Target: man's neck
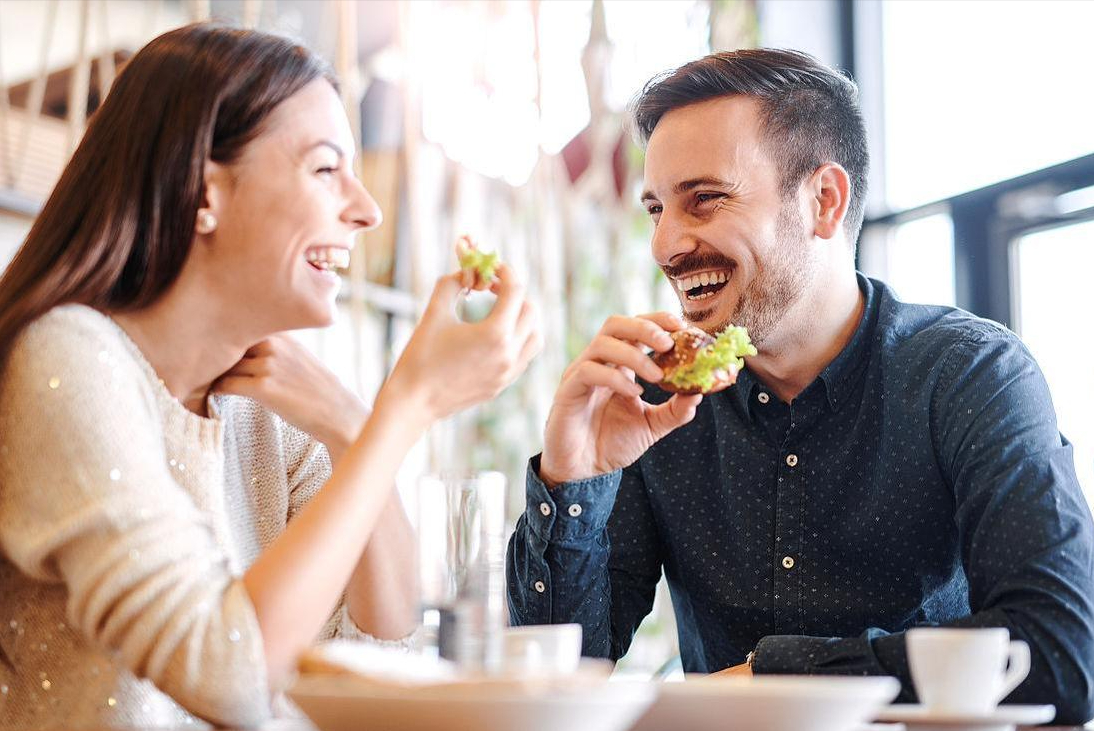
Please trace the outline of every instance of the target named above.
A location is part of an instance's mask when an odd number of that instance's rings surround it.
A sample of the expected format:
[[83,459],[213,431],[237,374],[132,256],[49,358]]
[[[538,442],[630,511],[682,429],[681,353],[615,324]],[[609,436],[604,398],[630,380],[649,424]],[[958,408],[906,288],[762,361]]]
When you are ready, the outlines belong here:
[[238,362],[249,347],[261,339],[261,335],[245,332],[235,325],[239,318],[227,304],[209,296],[208,289],[187,282],[185,275],[155,304],[137,311],[109,313],[140,349],[170,392],[190,411],[205,416],[207,396],[214,381]]
[[758,346],[758,354],[748,359],[748,367],[780,400],[789,403],[810,385],[850,342],[863,315],[866,300],[858,285],[857,278],[852,268],[846,268],[797,301],[786,314],[774,333]]

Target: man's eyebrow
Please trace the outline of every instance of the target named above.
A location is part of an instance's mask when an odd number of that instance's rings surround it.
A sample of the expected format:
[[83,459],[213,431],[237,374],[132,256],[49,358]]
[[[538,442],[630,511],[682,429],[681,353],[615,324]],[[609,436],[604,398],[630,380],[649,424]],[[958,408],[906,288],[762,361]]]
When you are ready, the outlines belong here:
[[[729,189],[735,187],[735,183],[711,176],[703,176],[696,178],[690,179],[676,183],[673,187],[673,193],[677,195],[685,193],[698,187],[707,186]],[[647,190],[642,193],[640,200],[641,203],[658,199],[651,190]]]

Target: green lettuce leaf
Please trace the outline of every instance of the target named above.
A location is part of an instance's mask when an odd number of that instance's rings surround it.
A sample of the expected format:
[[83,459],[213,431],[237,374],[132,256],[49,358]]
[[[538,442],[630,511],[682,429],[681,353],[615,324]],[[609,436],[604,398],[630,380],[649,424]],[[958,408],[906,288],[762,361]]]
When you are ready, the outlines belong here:
[[484,253],[476,248],[470,247],[466,252],[459,256],[459,265],[461,269],[475,271],[484,282],[488,282],[494,277],[499,261],[497,252]]
[[670,377],[665,380],[677,387],[683,389],[700,388],[704,393],[716,385],[715,371],[727,370],[734,365],[738,371],[744,366],[743,357],[757,355],[757,350],[751,343],[746,327],[730,325],[716,337],[714,342],[700,349],[692,363],[685,367],[675,369]]

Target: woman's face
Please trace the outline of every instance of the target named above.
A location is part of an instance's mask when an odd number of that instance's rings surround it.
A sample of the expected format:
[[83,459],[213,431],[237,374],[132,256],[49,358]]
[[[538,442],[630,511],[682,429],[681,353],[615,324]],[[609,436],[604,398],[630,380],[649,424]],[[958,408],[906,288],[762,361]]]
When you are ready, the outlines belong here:
[[284,330],[330,325],[335,315],[335,298],[340,281],[335,269],[347,267],[356,232],[378,226],[383,218],[377,205],[354,174],[352,158],[356,145],[340,98],[328,81],[318,78],[279,105],[264,123],[264,131],[246,147],[238,160],[229,165],[210,164],[206,179],[207,200],[219,224],[207,243],[208,276],[214,279],[214,287],[229,298],[231,311],[239,314],[241,330],[259,329],[263,335]]

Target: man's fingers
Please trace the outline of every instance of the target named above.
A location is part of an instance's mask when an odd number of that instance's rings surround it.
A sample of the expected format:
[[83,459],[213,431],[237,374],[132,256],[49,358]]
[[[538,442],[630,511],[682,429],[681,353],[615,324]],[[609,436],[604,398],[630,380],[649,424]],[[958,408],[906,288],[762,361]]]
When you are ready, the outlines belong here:
[[673,345],[673,340],[664,327],[647,318],[637,317],[612,316],[605,322],[600,331],[600,335],[641,344],[659,352],[669,350]]
[[647,417],[653,437],[658,440],[677,428],[691,421],[694,417],[698,406],[702,399],[702,395],[688,395],[676,394],[666,402],[648,409]]
[[601,387],[609,388],[618,395],[628,398],[640,396],[643,390],[639,385],[629,378],[619,369],[592,361],[586,360],[574,366],[567,374],[559,390],[560,395],[570,397],[582,395],[592,388]]
[[654,312],[637,316],[638,318],[649,320],[668,332],[675,332],[688,326],[680,317],[667,312]]
[[585,350],[583,358],[605,364],[624,367],[648,381],[656,383],[662,379],[664,373],[641,348],[624,341],[602,335],[598,335]]

